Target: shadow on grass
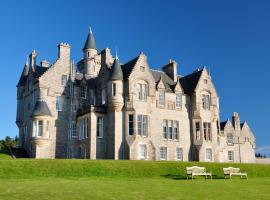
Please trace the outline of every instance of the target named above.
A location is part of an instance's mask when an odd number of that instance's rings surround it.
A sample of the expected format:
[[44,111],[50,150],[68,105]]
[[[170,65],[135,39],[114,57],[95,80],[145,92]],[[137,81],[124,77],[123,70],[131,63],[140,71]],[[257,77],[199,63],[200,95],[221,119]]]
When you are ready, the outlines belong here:
[[[182,175],[168,174],[166,175],[162,175],[162,177],[175,180],[191,180],[191,178],[187,179],[187,177]],[[224,177],[221,177],[216,175],[212,175],[212,179],[224,179]],[[192,179],[205,179],[203,176],[197,176]],[[207,179],[210,179],[209,176]]]

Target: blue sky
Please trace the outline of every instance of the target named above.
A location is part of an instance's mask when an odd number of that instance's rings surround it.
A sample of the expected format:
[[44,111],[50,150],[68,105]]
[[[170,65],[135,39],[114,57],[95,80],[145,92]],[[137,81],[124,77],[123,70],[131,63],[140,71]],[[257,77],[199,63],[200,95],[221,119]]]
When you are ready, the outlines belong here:
[[183,75],[190,74],[195,68],[206,66],[210,71],[220,97],[221,119],[225,120],[231,117],[233,111],[239,112],[242,121],[247,120],[257,139],[257,146],[261,152],[270,155],[270,132],[268,128],[270,108],[269,102],[270,96],[269,82],[270,68],[270,1],[229,1],[188,0],[184,1],[138,1],[90,1],[82,0],[56,1],[2,0],[0,4],[0,90],[1,94],[0,103],[1,109],[0,132],[0,139],[7,135],[15,136],[18,132],[15,122],[16,114],[16,86],[24,64],[29,53],[35,48],[38,53],[38,63],[42,58],[54,62],[57,56],[57,43],[66,42],[72,46],[72,58],[76,61],[82,57],[82,48],[87,35],[88,28],[91,24],[96,39],[97,47],[101,50],[106,47],[112,48],[113,53],[116,45],[121,62],[125,62],[133,58],[142,51],[147,55],[150,67],[158,69],[170,59],[176,60],[178,64],[178,72]]

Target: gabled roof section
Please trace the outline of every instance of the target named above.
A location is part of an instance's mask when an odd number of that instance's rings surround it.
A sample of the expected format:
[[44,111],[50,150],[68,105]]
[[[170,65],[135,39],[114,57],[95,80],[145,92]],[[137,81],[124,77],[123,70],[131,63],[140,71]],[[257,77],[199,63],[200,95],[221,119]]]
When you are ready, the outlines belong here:
[[227,121],[220,122],[220,129],[223,130],[224,130],[225,126],[229,123],[230,123],[229,119],[227,119]]
[[183,88],[185,93],[189,94],[189,95],[193,93],[196,88],[197,85],[202,73],[203,69],[196,71],[191,74],[188,75],[181,78],[180,77],[180,82]]
[[165,87],[165,91],[168,92],[173,92],[173,88],[175,87],[175,84],[173,80],[166,74],[164,72],[150,69],[151,72],[153,76],[156,83],[159,83],[157,82],[162,81]]
[[33,112],[31,116],[33,117],[38,116],[52,116],[48,106],[46,102],[42,100],[37,100],[37,101],[34,108]]
[[129,76],[134,68],[134,67],[136,64],[139,58],[139,56],[137,56],[137,57],[133,59],[125,64],[121,66],[123,75],[123,78],[127,80]]
[[[49,68],[47,67],[37,66],[36,65],[34,69],[33,76],[34,78],[38,78],[44,74]],[[29,72],[27,75],[24,75],[25,69],[24,70],[17,85],[17,87],[20,86],[25,86]]]

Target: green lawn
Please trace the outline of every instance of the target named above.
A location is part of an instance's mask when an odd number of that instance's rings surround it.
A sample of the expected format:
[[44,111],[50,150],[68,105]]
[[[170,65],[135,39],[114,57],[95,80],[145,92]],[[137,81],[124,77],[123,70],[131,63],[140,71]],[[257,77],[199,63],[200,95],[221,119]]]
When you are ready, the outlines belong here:
[[7,159],[11,159],[10,152],[7,150],[1,150],[0,153],[0,160]]
[[[235,177],[231,180],[223,180],[222,168],[232,164],[213,163],[179,162],[137,161],[121,161],[101,160],[97,161],[85,160],[46,160],[18,159],[16,160],[0,160],[0,199],[21,199],[25,200],[60,199],[68,200],[95,199],[173,199],[227,199],[231,200],[238,199],[249,200],[270,199],[270,165],[242,164],[233,164],[247,171],[249,176],[249,180],[242,179]],[[193,165],[207,166],[205,167],[214,174],[213,181],[202,178],[196,178],[194,181],[185,179],[185,166],[191,166]]]

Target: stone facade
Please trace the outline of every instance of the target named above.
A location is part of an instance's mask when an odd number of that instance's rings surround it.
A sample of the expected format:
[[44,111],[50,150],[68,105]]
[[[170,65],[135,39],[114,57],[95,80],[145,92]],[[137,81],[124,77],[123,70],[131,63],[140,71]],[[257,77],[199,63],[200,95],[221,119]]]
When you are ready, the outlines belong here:
[[58,47],[59,51],[57,60],[51,65],[45,60],[41,61],[40,65],[36,64],[37,52],[33,51],[29,57],[29,62],[25,65],[17,87],[17,117],[16,122],[19,129],[20,144],[32,158],[79,158],[96,159],[167,160],[217,162],[237,162],[250,163],[255,162],[255,138],[247,122],[241,123],[238,114],[234,112],[232,121],[220,122],[219,98],[211,77],[205,67],[185,76],[177,75],[177,63],[171,59],[160,71],[151,69],[147,61],[147,56],[141,52],[136,58],[122,65],[118,58],[113,58],[108,47],[99,52],[96,47],[93,35],[90,31],[83,49],[84,58],[78,62],[76,67],[70,57],[70,46],[62,42]]

